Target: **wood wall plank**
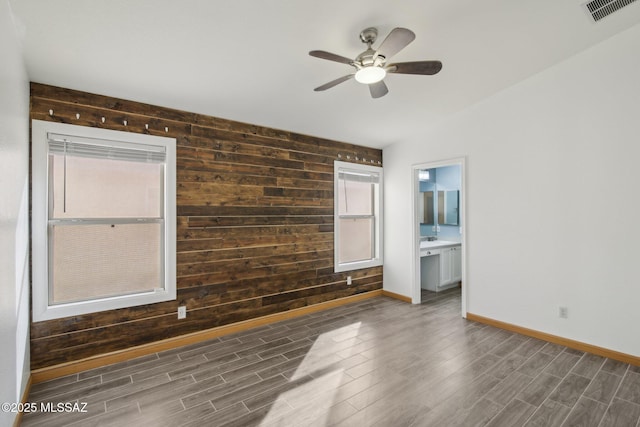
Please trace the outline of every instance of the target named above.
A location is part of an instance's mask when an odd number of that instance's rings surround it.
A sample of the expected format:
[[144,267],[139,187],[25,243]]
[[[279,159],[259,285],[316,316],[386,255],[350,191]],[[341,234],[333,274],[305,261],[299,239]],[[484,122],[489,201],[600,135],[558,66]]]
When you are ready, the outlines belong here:
[[[382,164],[382,151],[371,148],[126,100],[40,84],[31,83],[31,118],[85,126],[172,137],[177,139],[177,300],[35,323],[31,327],[31,369],[37,369],[198,331],[382,288],[382,267],[342,273],[333,272],[333,160],[346,160]],[[187,319],[178,320],[176,313],[178,305],[187,305]],[[354,285],[346,286],[346,275],[352,275]]]

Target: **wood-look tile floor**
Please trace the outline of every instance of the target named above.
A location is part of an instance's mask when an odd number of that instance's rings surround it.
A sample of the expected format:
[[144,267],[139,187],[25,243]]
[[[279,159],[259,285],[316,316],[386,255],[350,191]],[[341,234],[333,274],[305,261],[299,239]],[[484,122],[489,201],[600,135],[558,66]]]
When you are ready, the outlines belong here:
[[372,299],[243,332],[34,385],[29,402],[85,402],[87,413],[25,413],[22,426],[330,426],[602,426],[640,426],[640,368],[461,319],[459,289],[434,295],[426,292],[423,305],[413,305],[383,297]]

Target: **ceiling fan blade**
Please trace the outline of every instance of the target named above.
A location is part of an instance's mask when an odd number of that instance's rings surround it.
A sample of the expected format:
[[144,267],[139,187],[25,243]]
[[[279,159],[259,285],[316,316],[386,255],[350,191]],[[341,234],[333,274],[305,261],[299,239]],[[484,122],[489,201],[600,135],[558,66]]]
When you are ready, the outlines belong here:
[[309,55],[315,57],[328,60],[346,64],[351,65],[353,62],[353,60],[345,57],[328,52],[319,50],[314,50],[309,52]]
[[325,84],[314,89],[314,91],[323,91],[333,87],[354,77],[355,74],[349,74],[329,82]]
[[433,75],[438,73],[442,68],[442,63],[439,61],[417,61],[415,62],[407,62],[390,64],[386,67],[386,71],[390,73],[407,74],[429,75]]
[[415,35],[412,31],[405,28],[398,28],[393,29],[378,48],[374,56],[374,60],[379,55],[381,55],[388,59],[389,58],[397,53],[405,47],[415,39]]
[[381,81],[374,83],[368,85],[369,87],[372,98],[379,98],[387,94],[388,92],[388,88],[382,79]]

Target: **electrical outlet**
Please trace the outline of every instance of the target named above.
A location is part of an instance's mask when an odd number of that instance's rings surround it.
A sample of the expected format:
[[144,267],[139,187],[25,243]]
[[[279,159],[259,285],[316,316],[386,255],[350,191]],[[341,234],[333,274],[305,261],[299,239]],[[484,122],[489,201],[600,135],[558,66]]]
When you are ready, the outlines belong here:
[[563,306],[560,306],[559,309],[559,317],[564,319],[568,318],[568,308]]
[[352,285],[352,278],[351,276],[347,276],[347,278],[346,282],[348,286]]
[[182,319],[186,318],[186,306],[179,306],[178,309],[178,319]]

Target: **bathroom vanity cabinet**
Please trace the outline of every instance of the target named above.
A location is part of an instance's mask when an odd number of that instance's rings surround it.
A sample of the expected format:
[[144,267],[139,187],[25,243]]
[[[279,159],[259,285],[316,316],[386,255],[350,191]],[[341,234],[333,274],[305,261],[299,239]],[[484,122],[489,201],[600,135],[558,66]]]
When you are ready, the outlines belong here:
[[436,292],[451,287],[462,280],[461,244],[456,242],[438,241],[432,242],[422,242],[420,251],[421,259],[421,288]]
[[462,277],[461,258],[461,246],[454,246],[452,247],[440,249],[440,287],[453,283],[456,283],[460,281]]

